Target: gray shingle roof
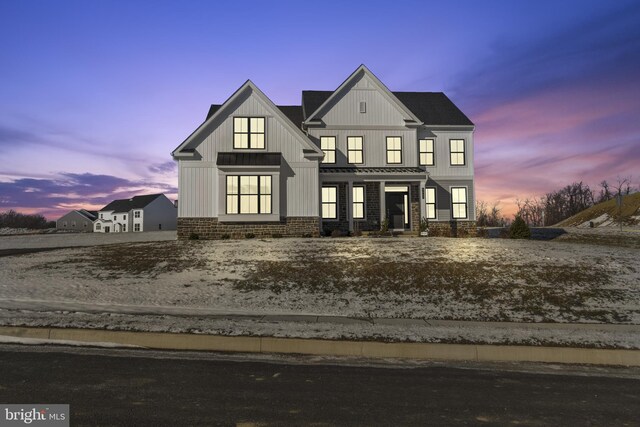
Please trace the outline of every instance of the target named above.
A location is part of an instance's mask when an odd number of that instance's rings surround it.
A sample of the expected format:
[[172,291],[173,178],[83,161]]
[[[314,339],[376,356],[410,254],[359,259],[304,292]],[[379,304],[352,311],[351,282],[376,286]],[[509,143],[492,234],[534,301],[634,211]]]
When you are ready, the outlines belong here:
[[[277,106],[285,115],[296,127],[300,128],[303,121],[302,107],[297,105],[283,106]],[[221,105],[217,104],[212,104],[208,112],[206,119],[208,119],[213,115],[220,109]]]
[[[427,125],[457,125],[472,126],[473,124],[465,114],[442,92],[392,92],[408,109]],[[304,119],[308,117],[320,107],[333,93],[332,91],[303,91],[302,95],[303,109],[305,114]]]
[[219,152],[217,158],[217,166],[280,166],[282,157],[281,153],[255,153],[233,152]]
[[86,218],[92,221],[94,221],[96,218],[97,220],[98,215],[97,211],[88,211],[84,209],[79,209],[81,210],[77,210],[77,212]]
[[[427,125],[473,126],[473,122],[442,92],[392,92],[411,112]],[[277,106],[294,125],[300,128],[303,121],[319,108],[333,93],[333,91],[307,91],[302,91],[302,106],[293,105],[287,106]],[[212,104],[207,115],[207,120],[220,109],[221,104]]]
[[101,209],[101,211],[128,212],[133,209],[141,209],[143,208],[162,195],[163,194],[153,194],[151,195],[147,195],[135,196],[129,199],[123,199],[115,200],[110,203]]

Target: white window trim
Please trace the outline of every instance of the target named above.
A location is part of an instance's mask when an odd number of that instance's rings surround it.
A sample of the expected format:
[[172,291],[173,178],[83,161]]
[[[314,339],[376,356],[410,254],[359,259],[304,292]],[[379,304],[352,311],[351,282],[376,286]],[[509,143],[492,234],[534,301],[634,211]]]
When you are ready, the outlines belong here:
[[[449,186],[450,206],[449,205],[450,213],[450,220],[469,220],[469,190],[467,185],[453,185]],[[466,201],[465,199],[466,211],[466,216],[463,218],[453,218],[453,194],[451,190],[455,188],[465,188],[465,193]]]

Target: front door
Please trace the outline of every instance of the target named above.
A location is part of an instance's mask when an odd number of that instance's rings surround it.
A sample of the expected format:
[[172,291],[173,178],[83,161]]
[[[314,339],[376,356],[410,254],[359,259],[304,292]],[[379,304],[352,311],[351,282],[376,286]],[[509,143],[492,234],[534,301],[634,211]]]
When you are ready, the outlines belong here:
[[110,227],[109,226],[105,226],[104,228],[104,232],[107,233],[111,232],[110,231]]
[[408,192],[397,192],[386,192],[385,195],[386,215],[389,220],[389,229],[400,230],[408,229],[409,226],[408,221],[408,216],[406,215],[408,202]]

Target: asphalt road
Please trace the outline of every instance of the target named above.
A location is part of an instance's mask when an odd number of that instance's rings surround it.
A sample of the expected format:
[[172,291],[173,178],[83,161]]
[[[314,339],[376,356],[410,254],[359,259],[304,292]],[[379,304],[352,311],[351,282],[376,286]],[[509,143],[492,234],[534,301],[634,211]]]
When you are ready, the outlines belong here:
[[351,366],[326,362],[300,363],[246,360],[227,360],[223,357],[212,355],[186,357],[179,353],[160,353],[129,350],[69,350],[0,346],[0,403],[69,403],[71,407],[71,425],[166,426],[211,425],[318,425],[477,425],[640,425],[640,379],[636,377],[541,373],[434,366]]

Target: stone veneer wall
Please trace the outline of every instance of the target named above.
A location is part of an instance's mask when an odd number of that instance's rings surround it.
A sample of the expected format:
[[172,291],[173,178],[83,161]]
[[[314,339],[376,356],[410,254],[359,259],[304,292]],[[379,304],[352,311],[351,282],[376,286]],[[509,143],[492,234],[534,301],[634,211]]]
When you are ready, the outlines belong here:
[[381,221],[380,214],[380,184],[375,182],[364,183],[365,189],[365,219],[359,220],[354,219],[354,230],[369,231],[379,230]]
[[220,223],[217,218],[178,218],[177,227],[177,231],[178,239],[189,239],[192,233],[196,234],[199,239],[219,239],[224,236],[230,238],[236,239],[245,238],[247,233],[251,233],[258,237],[318,237],[320,221],[319,217],[287,217],[284,221],[276,222]]
[[420,188],[418,184],[411,184],[410,189],[410,210],[411,208],[410,220],[411,222],[410,227],[412,231],[419,231],[420,221]]
[[347,216],[347,201],[346,197],[347,189],[347,183],[324,183],[323,186],[336,186],[338,189],[337,193],[338,195],[338,220],[322,220],[322,231],[324,235],[330,235],[333,230],[339,230],[345,232],[349,230],[349,224]]
[[429,222],[429,236],[454,237],[476,237],[477,235],[476,221],[459,221],[437,222]]

